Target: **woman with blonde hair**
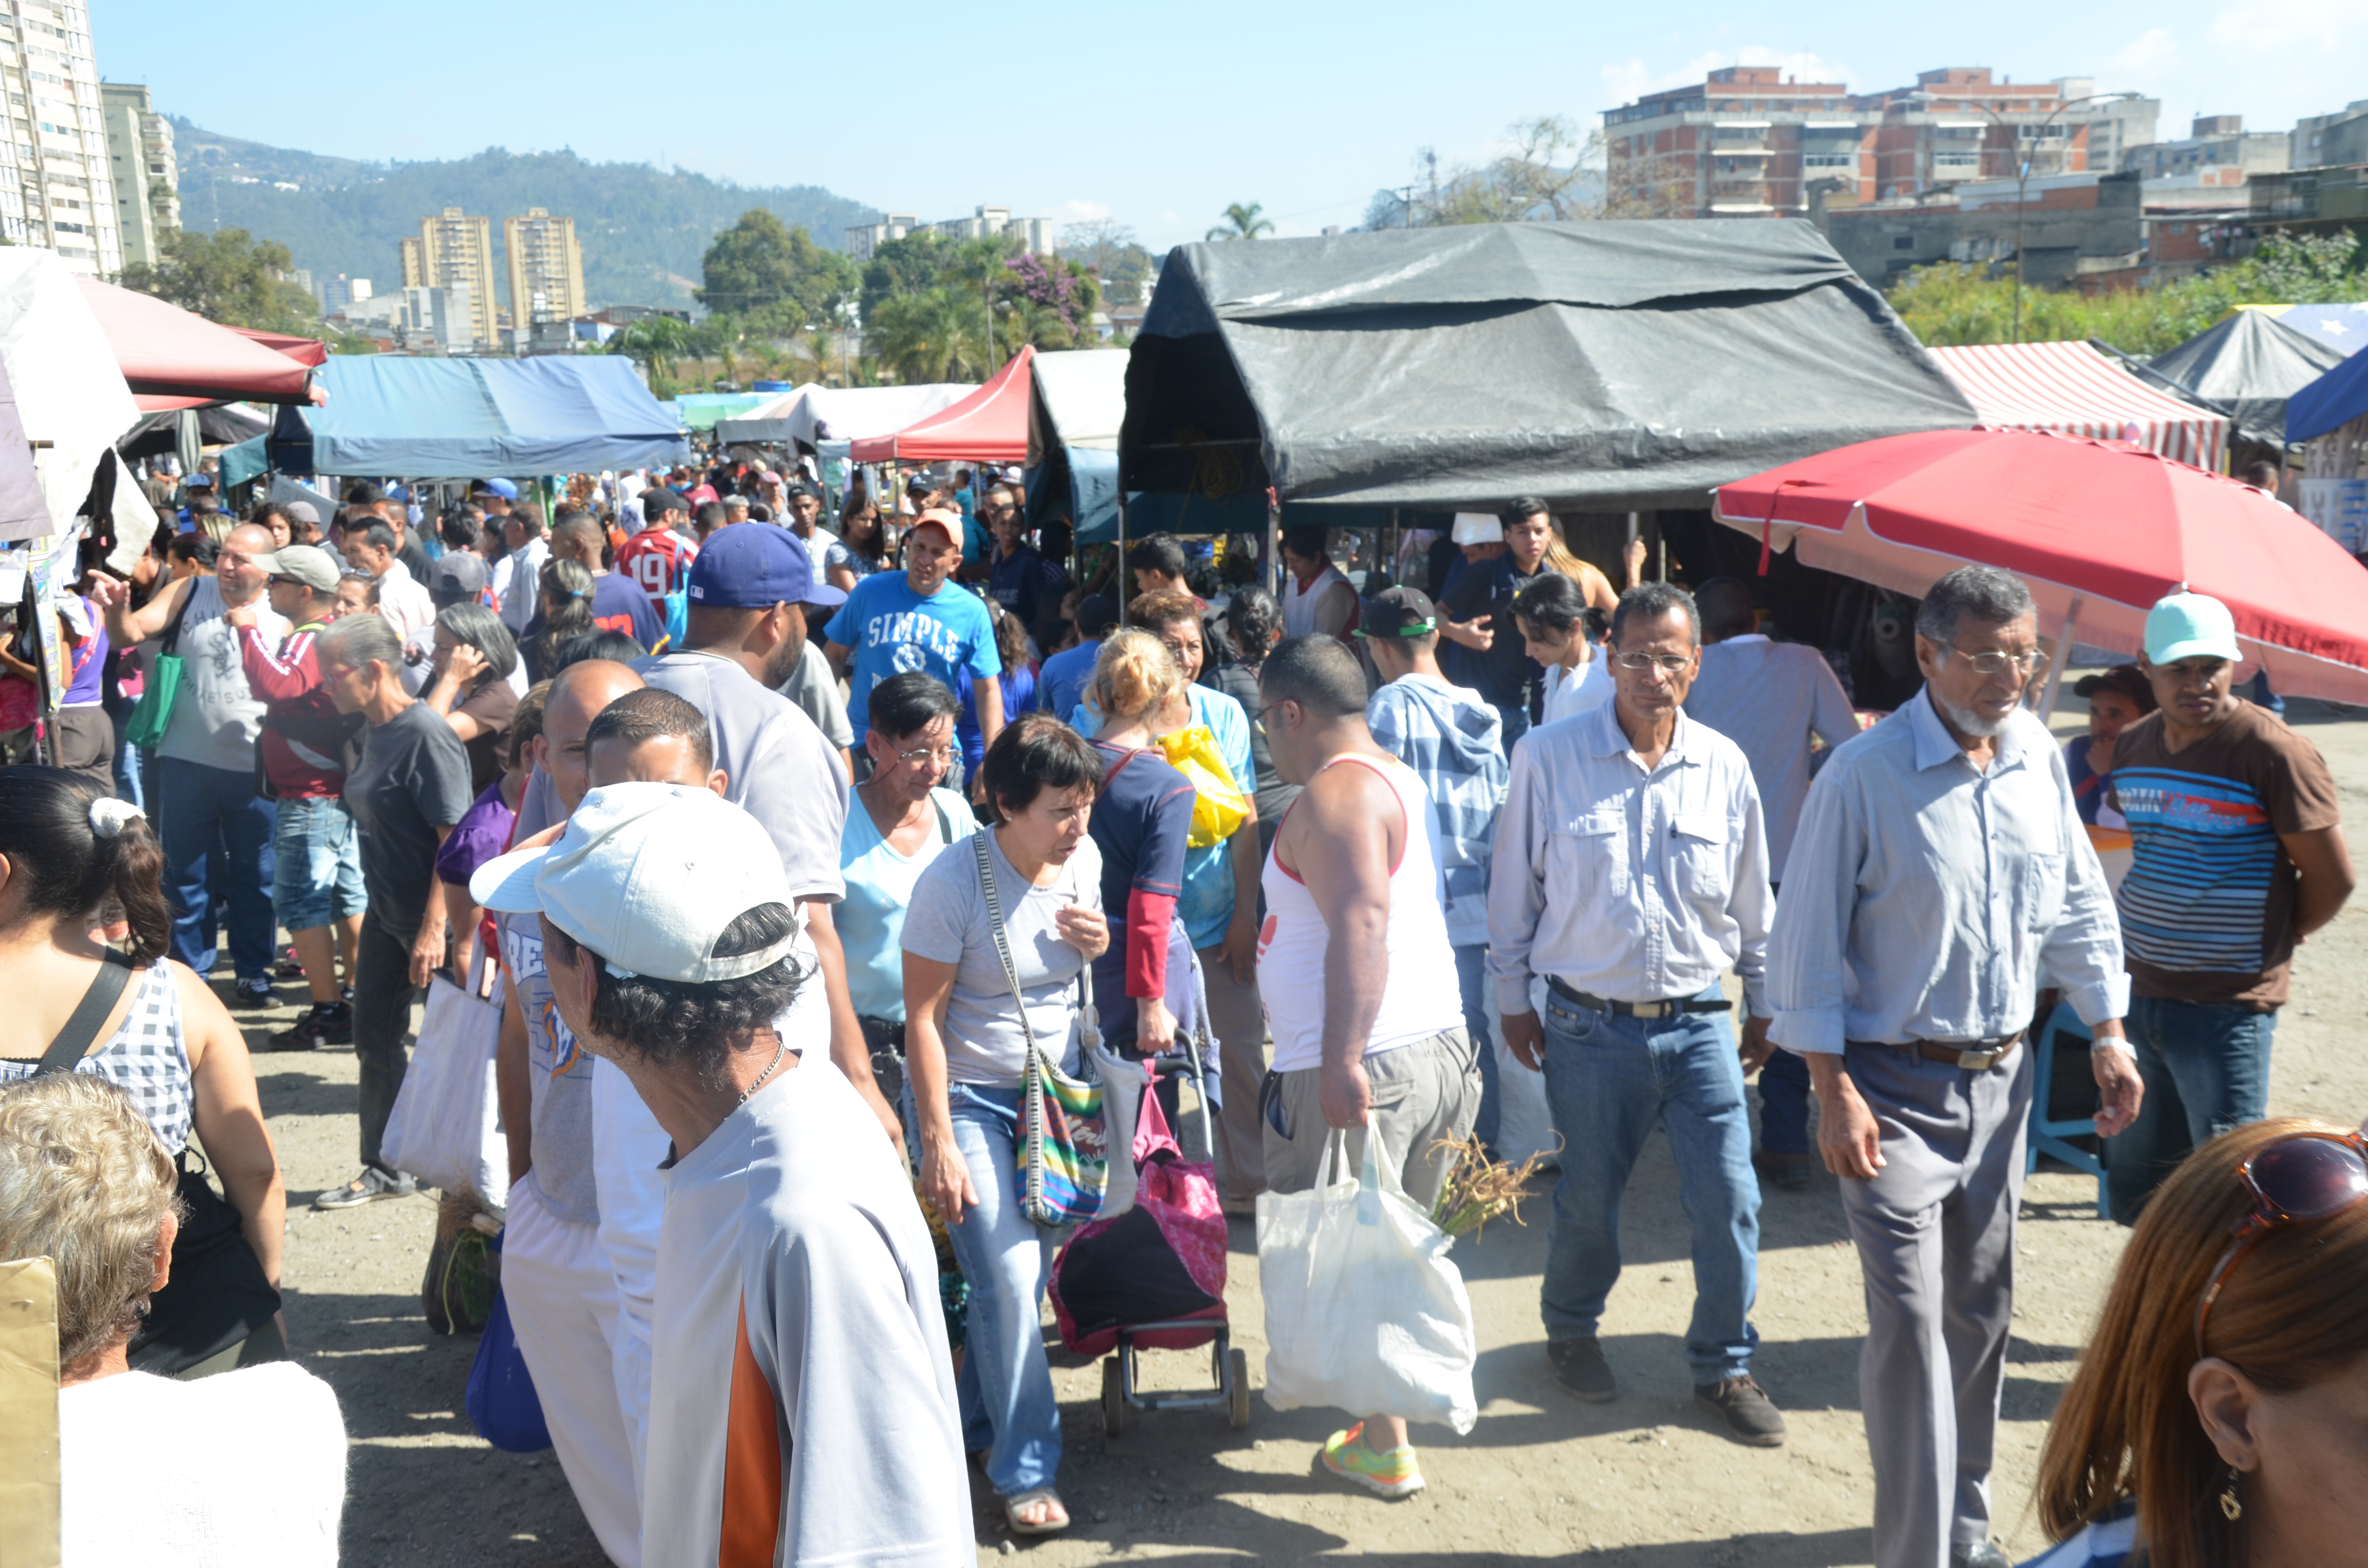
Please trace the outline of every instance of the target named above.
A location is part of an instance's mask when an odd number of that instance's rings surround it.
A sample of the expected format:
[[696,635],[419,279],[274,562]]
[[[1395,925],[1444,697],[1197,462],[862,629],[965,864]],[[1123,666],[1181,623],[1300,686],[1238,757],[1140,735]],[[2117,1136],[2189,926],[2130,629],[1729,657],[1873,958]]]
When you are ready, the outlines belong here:
[[2051,1426],[2036,1486],[2041,1523],[2059,1546],[2035,1562],[2049,1568],[2123,1563],[2135,1568],[2321,1568],[2368,1562],[2368,1144],[2359,1132],[2299,1119],[2279,1119],[2234,1129],[2193,1153],[2152,1197],[2123,1254],[2097,1329]]
[[1089,829],[1101,853],[1101,899],[1111,927],[1110,947],[1094,966],[1105,1036],[1113,1046],[1153,1054],[1170,1049],[1192,990],[1190,972],[1196,958],[1178,913],[1195,798],[1193,783],[1167,761],[1158,739],[1191,722],[1183,671],[1164,642],[1142,629],[1118,628],[1103,642],[1084,694],[1086,706],[1103,719],[1091,742],[1102,759],[1103,782]]
[[167,1278],[181,1213],[175,1161],[130,1095],[91,1073],[57,1072],[0,1089],[0,1256],[51,1259],[56,1282],[63,1562],[75,1566],[166,1562],[187,1568],[291,1568],[336,1563],[347,1441],[334,1392],[321,1381],[288,1360],[189,1381],[131,1370],[126,1351]]

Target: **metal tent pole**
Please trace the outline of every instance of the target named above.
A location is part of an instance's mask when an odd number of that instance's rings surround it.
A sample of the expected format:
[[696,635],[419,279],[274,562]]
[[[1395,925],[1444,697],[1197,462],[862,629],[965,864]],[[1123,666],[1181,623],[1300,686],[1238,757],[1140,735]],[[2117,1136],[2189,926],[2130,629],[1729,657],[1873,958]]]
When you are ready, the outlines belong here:
[[2084,596],[2075,595],[2067,608],[2043,687],[2034,694],[2034,710],[2043,722],[2051,722],[2058,696],[2063,671],[2069,662],[2079,613],[2084,603]]
[[1116,575],[1117,598],[1121,611],[1120,625],[1127,625],[1127,607],[1128,603],[1126,554],[1129,528],[1129,509],[1122,464],[1117,500],[1118,515],[1118,528]]

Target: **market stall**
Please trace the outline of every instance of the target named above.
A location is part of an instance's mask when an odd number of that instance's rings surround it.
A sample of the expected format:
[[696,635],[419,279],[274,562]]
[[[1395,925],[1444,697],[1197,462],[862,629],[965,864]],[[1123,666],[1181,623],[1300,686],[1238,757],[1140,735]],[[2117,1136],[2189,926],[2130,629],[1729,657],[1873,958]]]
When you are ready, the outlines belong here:
[[2302,511],[2350,551],[2368,557],[2368,355],[2353,355],[2288,400],[2286,437],[2305,447],[2300,484]]
[[1026,458],[1028,448],[1028,424],[1031,382],[1030,367],[1037,352],[1025,346],[989,381],[962,399],[891,433],[853,440],[849,456],[858,463],[895,462],[928,463],[949,460],[1016,464]]
[[325,347],[314,340],[252,334],[223,326],[156,298],[80,277],[74,284],[103,333],[112,357],[142,409],[152,411],[235,400],[300,405],[313,403],[313,368],[325,360]]
[[2227,417],[2199,408],[2146,382],[2084,341],[1935,347],[1930,354],[1973,404],[1984,427],[2054,431],[2068,435],[2126,440],[2177,460],[2217,471],[2227,453],[2230,423]]
[[435,479],[599,472],[686,461],[691,457],[689,441],[621,357],[588,355],[508,359],[336,356],[319,372],[329,401],[316,411],[284,410],[268,443],[272,467],[284,472]]
[[1079,542],[1115,539],[1117,528],[1117,447],[1124,413],[1127,353],[1123,350],[1103,349],[1042,353],[1035,358],[1028,422],[1028,450],[1024,470],[1030,527],[1066,517]]
[[926,383],[904,386],[832,388],[808,384],[757,408],[716,423],[715,435],[724,443],[816,447],[825,440],[849,442],[895,432],[956,403],[979,390],[973,383]]
[[2260,312],[2240,311],[2151,360],[2147,367],[2173,390],[2180,389],[2221,406],[2235,417],[2239,438],[2282,449],[2286,445],[2287,399],[2344,361],[2343,354],[2289,328],[2279,319]]

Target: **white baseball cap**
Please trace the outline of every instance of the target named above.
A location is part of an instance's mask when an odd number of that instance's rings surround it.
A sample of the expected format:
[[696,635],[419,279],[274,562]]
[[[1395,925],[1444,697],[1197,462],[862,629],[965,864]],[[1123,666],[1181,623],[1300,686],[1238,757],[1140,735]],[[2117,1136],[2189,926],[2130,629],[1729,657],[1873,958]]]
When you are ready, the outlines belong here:
[[1501,522],[1496,515],[1484,513],[1460,512],[1455,514],[1452,528],[1452,542],[1459,546],[1492,542],[1501,542],[1503,538]]
[[772,903],[795,907],[777,846],[757,819],[703,787],[624,782],[589,790],[555,843],[503,855],[481,866],[470,881],[470,894],[482,906],[503,913],[541,912],[574,940],[602,956],[611,973],[699,984],[741,979],[768,969],[791,951],[796,929],[760,951],[719,959],[712,950],[725,931],[746,912]]

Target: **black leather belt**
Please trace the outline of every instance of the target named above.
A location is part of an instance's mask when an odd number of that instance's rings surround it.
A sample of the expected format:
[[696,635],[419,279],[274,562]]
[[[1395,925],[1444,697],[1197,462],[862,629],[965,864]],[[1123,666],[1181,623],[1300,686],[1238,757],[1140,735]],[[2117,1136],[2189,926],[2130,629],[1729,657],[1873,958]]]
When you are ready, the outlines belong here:
[[1548,977],[1548,985],[1552,994],[1565,1000],[1599,1012],[1650,1020],[1687,1013],[1712,1013],[1730,1011],[1733,1004],[1724,997],[1714,1000],[1678,999],[1634,1003],[1606,999],[1577,990],[1557,978]]
[[1850,1041],[1846,1043],[1878,1049],[1904,1051],[1921,1060],[1970,1071],[1986,1071],[2009,1055],[2027,1031],[2020,1030],[1998,1040],[1952,1042],[1913,1040],[1904,1043]]

